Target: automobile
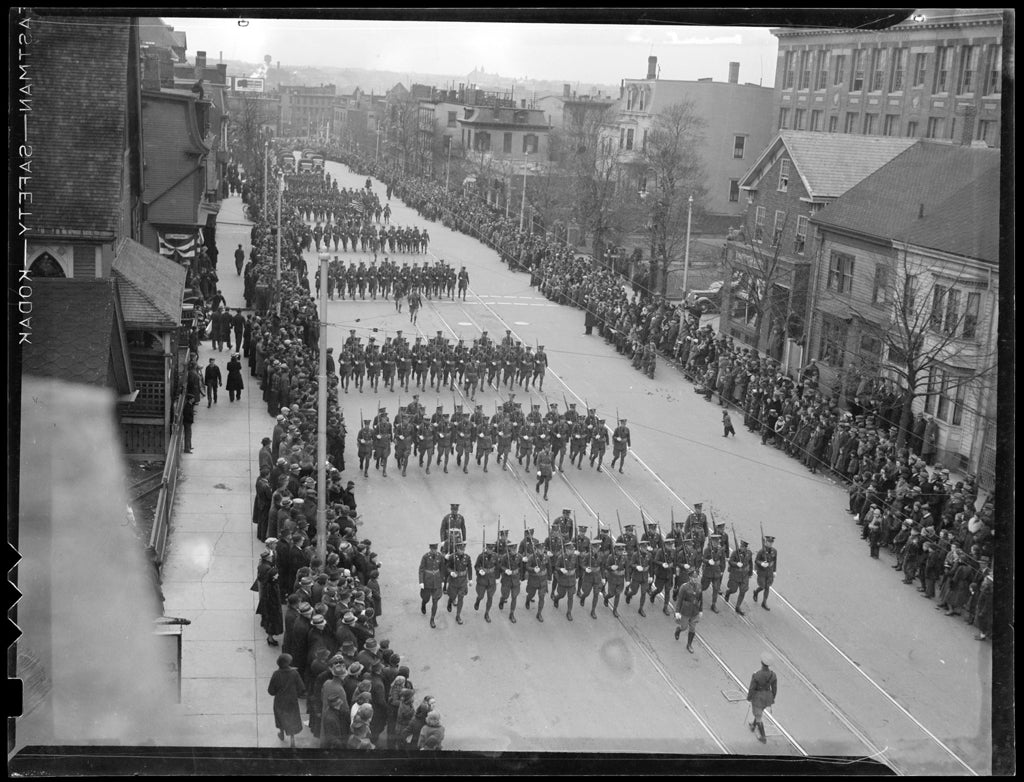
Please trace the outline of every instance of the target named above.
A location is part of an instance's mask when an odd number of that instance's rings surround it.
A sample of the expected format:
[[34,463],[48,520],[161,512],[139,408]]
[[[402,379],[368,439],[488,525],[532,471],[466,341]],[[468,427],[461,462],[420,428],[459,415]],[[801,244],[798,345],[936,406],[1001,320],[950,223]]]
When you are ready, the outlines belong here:
[[303,159],[299,161],[298,168],[298,173],[311,173],[314,169],[314,164],[312,160],[308,159]]
[[723,285],[723,281],[717,281],[710,284],[707,289],[690,291],[687,295],[684,301],[684,306],[691,310],[705,314],[719,311],[721,304],[721,293]]

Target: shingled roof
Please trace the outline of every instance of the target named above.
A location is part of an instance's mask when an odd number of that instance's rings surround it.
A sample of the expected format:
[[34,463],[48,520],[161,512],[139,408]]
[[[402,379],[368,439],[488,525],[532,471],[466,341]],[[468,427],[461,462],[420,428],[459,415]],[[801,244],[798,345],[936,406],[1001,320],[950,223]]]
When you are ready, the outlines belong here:
[[63,279],[36,279],[33,290],[34,311],[30,344],[23,345],[23,370],[25,374],[114,388],[120,393],[130,393],[134,388],[129,362],[124,322],[118,301],[115,283],[112,279],[67,280]]
[[118,243],[112,268],[113,275],[117,281],[126,327],[130,329],[173,329],[180,325],[186,275],[185,268],[172,260],[159,255],[133,240],[125,238]]
[[781,148],[785,148],[809,195],[815,199],[835,199],[915,143],[918,139],[788,130],[782,130],[761,154],[750,170],[740,181],[740,187],[756,188],[757,182],[770,167]]
[[28,218],[29,236],[51,236],[111,239],[118,229],[123,175],[128,74],[129,18],[107,17],[75,17],[46,16],[37,20],[32,33],[32,111],[28,116],[28,141],[34,149],[31,189],[33,194],[32,216]]
[[998,263],[1000,153],[998,149],[968,147],[921,140],[812,218],[814,223],[864,235],[918,246],[993,263]]

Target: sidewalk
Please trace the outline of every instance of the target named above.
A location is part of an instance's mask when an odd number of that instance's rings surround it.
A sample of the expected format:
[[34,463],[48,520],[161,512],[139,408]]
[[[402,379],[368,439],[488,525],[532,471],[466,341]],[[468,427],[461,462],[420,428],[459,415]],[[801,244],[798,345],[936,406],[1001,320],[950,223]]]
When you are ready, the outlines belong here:
[[[262,545],[256,538],[251,516],[260,440],[271,433],[273,426],[256,379],[250,376],[246,358],[242,357],[244,389],[241,400],[231,403],[223,386],[218,393],[218,403],[208,409],[204,399],[196,406],[192,454],[183,454],[162,585],[165,615],[187,618],[192,623],[182,629],[182,702],[186,729],[181,737],[167,737],[167,744],[210,746],[281,747],[273,722],[273,700],[266,690],[281,647],[269,647],[255,611],[258,595],[250,590]],[[223,202],[218,233],[220,287],[230,307],[244,307],[242,278],[235,273],[233,251],[240,242],[249,257],[249,224],[243,216],[240,198],[232,197]],[[199,368],[215,357],[226,382],[226,365],[233,352],[242,352],[239,345],[218,353],[207,340],[200,345]],[[307,730],[296,738],[299,747],[317,745]]]

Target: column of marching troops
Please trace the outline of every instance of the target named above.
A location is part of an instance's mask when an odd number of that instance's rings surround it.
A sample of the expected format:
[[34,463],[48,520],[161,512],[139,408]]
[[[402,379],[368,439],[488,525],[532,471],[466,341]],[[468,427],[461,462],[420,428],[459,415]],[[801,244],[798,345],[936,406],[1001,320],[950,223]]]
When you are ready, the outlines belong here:
[[[407,261],[400,266],[385,255],[378,266],[376,258],[368,266],[364,260],[357,265],[352,261],[347,268],[336,256],[328,265],[327,290],[329,300],[366,300],[367,294],[374,302],[379,295],[385,300],[394,299],[397,311],[401,312],[402,299],[408,296],[411,320],[415,322],[413,313],[421,304],[424,296],[429,299],[447,297],[454,301],[458,287],[458,297],[465,299],[469,276],[464,266],[458,272],[441,258],[436,263],[424,262],[422,266],[416,262],[410,267]],[[320,289],[320,272],[318,268],[315,277],[315,286],[318,293]]]
[[767,600],[779,564],[773,536],[763,536],[761,548],[755,556],[742,536],[733,549],[723,523],[710,523],[699,502],[684,521],[672,522],[672,530],[664,537],[657,524],[643,522],[643,532],[638,538],[634,524],[627,524],[615,540],[600,519],[593,539],[584,525],[577,525],[569,508],[548,525],[548,535],[542,543],[525,524],[521,541],[514,543],[509,528],[498,527],[497,540],[486,543],[474,562],[466,552],[466,522],[455,503],[441,522],[439,543],[431,542],[419,565],[421,612],[425,615],[430,604],[430,626],[436,627],[436,611],[442,595],[447,595],[447,611],[455,610],[457,624],[462,624],[463,600],[476,576],[476,611],[485,603],[484,619],[489,623],[493,599],[500,585],[498,610],[509,604],[509,620],[515,624],[517,602],[523,580],[526,584],[526,610],[537,600],[536,620],[543,622],[544,599],[550,594],[556,609],[564,599],[567,619],[573,621],[574,600],[583,608],[589,599],[591,617],[596,619],[598,597],[616,618],[623,592],[627,603],[638,596],[638,615],[646,617],[644,606],[662,596],[664,614],[676,616],[676,639],[687,629],[687,650],[691,652],[697,622],[702,615],[704,594],[711,587],[711,610],[718,614],[717,601],[726,575],[725,602],[737,593],[735,611],[743,616],[742,604],[752,577],[756,576],[755,603],[762,594],[761,607],[768,611]]

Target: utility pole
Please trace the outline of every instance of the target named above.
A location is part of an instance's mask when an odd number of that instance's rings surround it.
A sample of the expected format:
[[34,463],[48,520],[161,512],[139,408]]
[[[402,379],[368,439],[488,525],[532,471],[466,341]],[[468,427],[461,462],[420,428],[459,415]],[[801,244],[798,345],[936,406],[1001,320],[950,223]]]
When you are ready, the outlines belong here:
[[327,278],[329,271],[329,255],[322,252],[319,256],[320,268],[319,344],[317,440],[317,470],[318,490],[317,513],[317,554],[321,561],[326,561],[326,506],[327,498],[326,475],[327,450],[326,441],[328,388],[327,377],[327,300]]
[[268,203],[267,204],[268,192],[268,175],[269,155],[270,143],[269,140],[265,142],[264,169],[263,192],[262,212],[265,217],[266,214]]
[[682,287],[682,293],[685,301],[687,293],[689,262],[690,240],[693,198],[692,193],[688,199],[688,210],[687,227],[684,260],[683,278]]
[[524,227],[524,223],[526,199],[527,172],[528,158],[528,151],[524,156],[523,185],[522,197],[521,201],[520,222],[519,228],[521,232]]
[[279,176],[278,183],[277,217],[276,238],[276,312],[279,317],[281,308],[281,224],[282,198],[284,187],[284,180],[283,174]]

